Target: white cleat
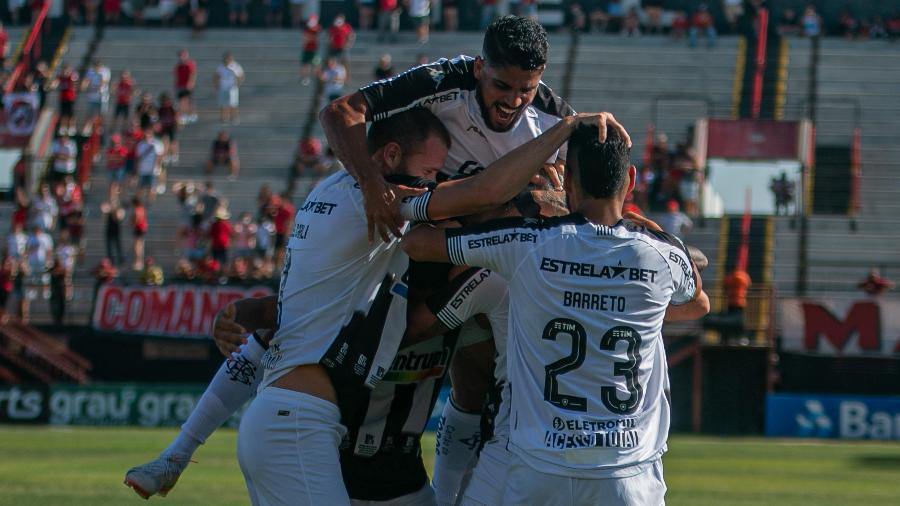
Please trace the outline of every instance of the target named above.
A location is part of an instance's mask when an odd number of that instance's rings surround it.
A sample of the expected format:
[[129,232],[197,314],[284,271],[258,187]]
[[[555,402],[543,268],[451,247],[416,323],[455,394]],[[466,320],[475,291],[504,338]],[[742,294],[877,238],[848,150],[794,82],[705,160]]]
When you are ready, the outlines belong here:
[[165,497],[170,490],[174,487],[178,479],[190,461],[190,457],[183,455],[174,454],[170,455],[163,455],[152,461],[142,465],[134,467],[127,472],[124,483],[133,489],[137,494],[146,499],[155,494]]

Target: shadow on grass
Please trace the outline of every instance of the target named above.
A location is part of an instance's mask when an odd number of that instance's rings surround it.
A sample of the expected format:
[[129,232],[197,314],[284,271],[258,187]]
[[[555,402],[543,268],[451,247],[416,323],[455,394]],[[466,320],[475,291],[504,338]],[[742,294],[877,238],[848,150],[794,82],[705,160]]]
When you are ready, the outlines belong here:
[[865,455],[857,458],[856,460],[858,464],[864,467],[882,469],[889,468],[896,469],[900,469],[900,455]]

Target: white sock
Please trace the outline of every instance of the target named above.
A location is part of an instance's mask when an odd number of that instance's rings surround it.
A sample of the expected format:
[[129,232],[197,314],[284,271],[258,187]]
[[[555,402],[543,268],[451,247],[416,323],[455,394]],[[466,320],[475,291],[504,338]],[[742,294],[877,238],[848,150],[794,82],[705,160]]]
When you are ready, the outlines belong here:
[[256,392],[262,377],[262,371],[258,371],[260,361],[265,350],[256,337],[251,335],[238,352],[233,353],[231,358],[225,361],[213,378],[188,418],[182,426],[179,435],[162,454],[174,453],[191,456],[198,447],[236,411],[244,405]]
[[481,414],[468,413],[461,410],[453,403],[452,394],[443,410],[436,434],[436,454],[432,482],[438,505],[455,504],[465,474],[474,463],[475,455],[481,441]]

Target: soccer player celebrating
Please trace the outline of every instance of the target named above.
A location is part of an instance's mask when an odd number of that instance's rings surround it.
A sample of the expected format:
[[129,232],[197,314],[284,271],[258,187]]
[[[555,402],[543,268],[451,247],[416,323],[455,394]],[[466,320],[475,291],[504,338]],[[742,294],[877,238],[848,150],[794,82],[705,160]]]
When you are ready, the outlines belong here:
[[[449,177],[477,173],[513,149],[534,138],[575,111],[541,81],[546,65],[549,46],[545,30],[532,19],[511,16],[496,19],[486,30],[481,57],[462,56],[419,66],[388,80],[375,82],[350,95],[335,100],[322,110],[320,118],[330,146],[346,168],[357,179],[363,192],[370,237],[377,231],[386,241],[390,231],[398,237],[402,220],[396,210],[396,188],[379,176],[366,151],[366,122],[384,118],[415,106],[426,107],[439,117],[450,133],[452,143],[441,173]],[[608,125],[618,130],[627,139],[628,135],[610,114],[604,112],[599,120],[603,137]],[[561,155],[555,151],[546,159],[553,164]]]
[[626,140],[613,130],[605,143],[598,142],[599,129],[575,125],[574,117],[565,119],[570,135],[567,160],[570,176],[566,182],[570,207],[577,212],[536,226],[523,220],[513,220],[479,228],[447,230],[417,228],[404,238],[404,248],[415,261],[443,261],[489,268],[509,281],[510,314],[507,360],[511,389],[510,446],[513,455],[505,484],[503,504],[591,504],[601,497],[605,504],[663,504],[666,487],[662,477],[661,455],[665,452],[670,416],[664,390],[668,377],[660,330],[669,304],[676,304],[681,317],[698,317],[708,312],[709,302],[701,288],[700,278],[681,242],[668,234],[646,230],[622,219],[621,209],[626,195],[634,185],[635,169],[631,164]]

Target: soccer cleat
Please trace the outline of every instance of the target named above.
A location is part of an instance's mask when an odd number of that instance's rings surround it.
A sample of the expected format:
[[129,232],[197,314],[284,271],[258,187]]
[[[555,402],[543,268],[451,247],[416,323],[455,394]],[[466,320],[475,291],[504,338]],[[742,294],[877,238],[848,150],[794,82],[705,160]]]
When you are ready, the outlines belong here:
[[189,456],[173,454],[171,455],[163,455],[152,461],[129,470],[126,475],[124,483],[145,499],[155,494],[165,497],[175,485],[182,472],[191,461]]

